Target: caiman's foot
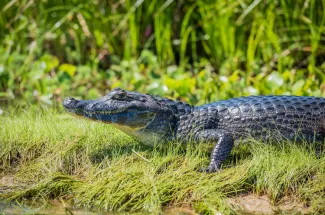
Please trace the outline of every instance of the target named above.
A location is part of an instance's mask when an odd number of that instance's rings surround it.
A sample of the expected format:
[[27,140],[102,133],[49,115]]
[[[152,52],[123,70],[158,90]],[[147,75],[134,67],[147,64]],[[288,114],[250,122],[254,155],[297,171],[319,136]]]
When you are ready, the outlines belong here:
[[208,167],[198,170],[199,172],[208,173],[212,173],[216,172],[220,170],[220,167],[217,165],[211,165],[211,163]]

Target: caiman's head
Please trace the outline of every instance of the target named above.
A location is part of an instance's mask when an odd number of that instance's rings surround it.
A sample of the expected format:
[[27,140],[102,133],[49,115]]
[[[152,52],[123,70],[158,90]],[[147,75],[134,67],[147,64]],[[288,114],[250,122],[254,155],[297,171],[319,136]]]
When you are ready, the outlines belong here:
[[66,99],[63,103],[65,109],[72,114],[94,120],[112,124],[121,130],[143,142],[143,141],[147,141],[149,136],[153,135],[158,139],[163,138],[173,129],[176,124],[175,114],[173,113],[173,109],[170,108],[162,98],[154,96],[141,94],[134,92],[130,92],[117,88],[98,100],[78,100],[71,98]]

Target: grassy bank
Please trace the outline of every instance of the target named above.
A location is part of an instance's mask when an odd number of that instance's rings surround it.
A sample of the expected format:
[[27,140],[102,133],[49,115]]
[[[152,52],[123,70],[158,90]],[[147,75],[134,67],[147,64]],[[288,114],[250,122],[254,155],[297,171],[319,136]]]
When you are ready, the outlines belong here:
[[312,213],[325,213],[325,155],[318,159],[311,153],[309,148],[288,143],[273,145],[268,145],[257,143],[237,146],[225,164],[223,170],[214,174],[200,174],[196,170],[208,164],[209,158],[209,150],[204,146],[180,146],[175,143],[163,148],[148,148],[134,141],[125,135],[107,125],[73,118],[65,114],[50,110],[41,110],[29,107],[26,111],[10,111],[0,115],[0,168],[1,178],[12,177],[12,184],[1,185],[0,198],[12,200],[32,200],[36,202],[58,199],[72,202],[76,205],[99,210],[128,211],[141,211],[158,212],[172,206],[187,206],[200,213],[214,213],[219,210],[225,214],[235,213],[229,205],[228,198],[234,198],[243,194],[252,193],[260,195],[267,194],[275,206],[285,198],[295,199],[305,204]]

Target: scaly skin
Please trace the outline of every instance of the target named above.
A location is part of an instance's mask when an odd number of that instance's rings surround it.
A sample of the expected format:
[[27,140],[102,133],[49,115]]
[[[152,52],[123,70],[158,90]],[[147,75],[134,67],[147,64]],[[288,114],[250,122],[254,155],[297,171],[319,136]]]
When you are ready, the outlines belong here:
[[292,140],[312,142],[323,142],[325,135],[325,99],[314,97],[282,96],[253,96],[236,98],[195,107],[185,103],[155,96],[125,91],[117,87],[105,96],[97,100],[76,100],[68,97],[62,104],[68,112],[79,116],[112,124],[124,132],[147,145],[163,144],[169,141],[177,140],[185,143],[189,141],[215,143],[209,166],[201,171],[214,172],[220,168],[222,162],[226,159],[233,147],[235,140],[249,138],[260,139],[264,141],[271,141]]

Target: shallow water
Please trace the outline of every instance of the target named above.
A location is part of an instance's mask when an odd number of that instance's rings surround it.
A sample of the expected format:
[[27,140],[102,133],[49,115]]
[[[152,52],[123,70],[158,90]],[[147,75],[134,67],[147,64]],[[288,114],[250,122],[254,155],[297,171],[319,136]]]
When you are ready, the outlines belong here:
[[[4,201],[0,201],[0,215],[19,215],[23,214],[26,215],[30,215],[35,214],[40,215],[44,214],[45,215],[95,215],[114,215],[111,213],[92,212],[87,210],[81,209],[76,209],[70,206],[66,206],[56,201],[51,202],[49,205],[37,206],[39,207],[33,206],[20,205],[17,203],[7,203]],[[113,213],[116,215],[118,214]]]

